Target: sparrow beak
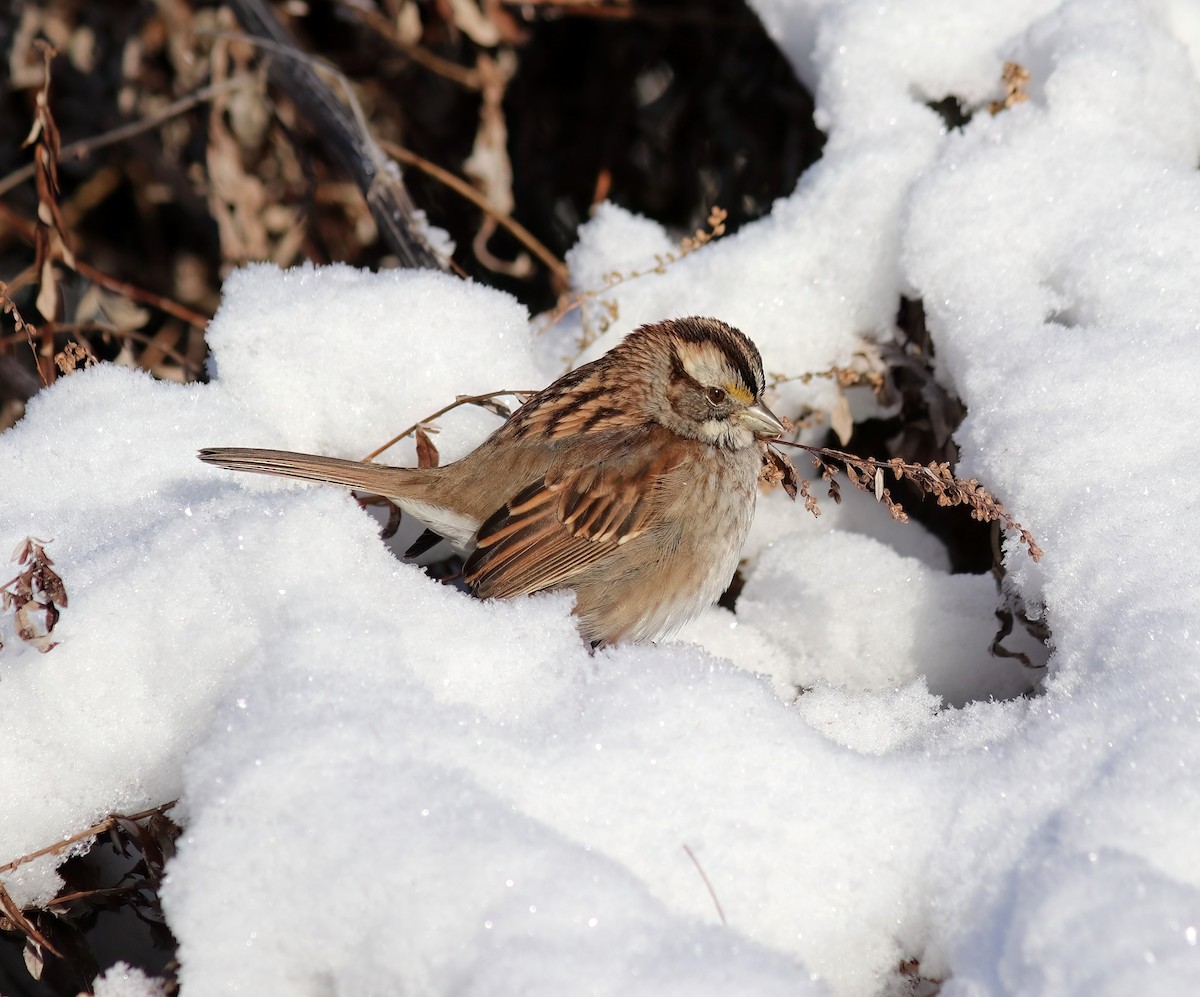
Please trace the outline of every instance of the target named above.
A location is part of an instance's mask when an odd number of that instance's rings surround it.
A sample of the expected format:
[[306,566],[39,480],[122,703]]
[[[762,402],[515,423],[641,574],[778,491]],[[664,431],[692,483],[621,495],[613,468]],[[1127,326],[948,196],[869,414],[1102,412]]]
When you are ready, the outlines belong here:
[[785,427],[780,421],[767,407],[764,403],[760,402],[742,409],[739,415],[742,423],[752,430],[757,437],[769,439],[779,437],[785,433]]

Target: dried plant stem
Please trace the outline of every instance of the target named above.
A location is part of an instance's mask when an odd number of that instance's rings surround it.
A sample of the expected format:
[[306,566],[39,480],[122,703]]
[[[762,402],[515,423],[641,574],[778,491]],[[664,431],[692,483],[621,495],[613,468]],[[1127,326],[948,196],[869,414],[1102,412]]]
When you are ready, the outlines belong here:
[[403,41],[390,20],[370,7],[362,0],[337,0],[337,5],[358,19],[365,25],[385,39],[402,54],[426,69],[449,80],[468,90],[477,92],[482,89],[482,82],[478,71],[439,56],[425,47]]
[[[227,80],[202,87],[167,105],[151,115],[88,138],[80,139],[63,146],[59,153],[60,162],[68,158],[83,159],[95,151],[153,129],[196,106],[224,93],[242,88],[255,80],[250,74],[242,74]],[[0,180],[0,197],[35,176],[36,164],[31,163],[12,172]]]
[[41,333],[22,317],[13,299],[10,285],[0,281],[0,313],[11,315],[16,329],[14,334],[0,341],[0,346],[25,340],[31,350],[42,386],[47,386],[48,382],[43,369],[34,334],[38,333],[37,339],[41,339]]
[[62,952],[53,946],[49,941],[25,915],[13,900],[2,884],[0,884],[0,910],[31,940],[60,958],[64,957]]
[[[155,308],[202,330],[207,326],[209,318],[166,297],[110,276],[77,259],[68,265],[83,277],[109,290]],[[26,240],[32,242],[35,238],[35,226],[17,214],[4,204],[0,204],[0,219],[8,223]]]
[[[975,479],[962,479],[955,476],[946,462],[923,464],[906,462],[897,457],[885,460],[857,456],[844,451],[775,439],[774,444],[793,447],[810,453],[823,478],[829,485],[829,494],[836,501],[840,501],[839,489],[834,476],[836,469],[829,461],[838,461],[852,484],[876,497],[897,521],[907,521],[907,515],[884,485],[886,471],[891,471],[897,481],[907,479],[923,494],[932,495],[941,506],[967,506],[973,518],[983,522],[998,522],[1018,535],[1034,561],[1040,560],[1044,553],[1028,530],[1023,527],[1009,514],[1000,501],[993,496]],[[807,510],[820,514],[806,481],[801,490]]]
[[689,845],[684,843],[682,847],[694,865],[702,879],[708,891],[716,909],[722,924],[727,926],[727,920],[721,905],[713,887],[703,868]]
[[202,330],[206,328],[210,318],[166,297],[110,276],[90,265],[77,260],[74,269],[85,278],[119,294],[148,305],[179,319],[196,328]]
[[379,144],[382,149],[395,159],[405,165],[414,167],[429,175],[468,200],[506,229],[550,270],[556,283],[564,287],[569,279],[569,273],[565,265],[539,240],[527,229],[509,215],[497,211],[476,188],[453,173],[404,147],[385,140],[380,140]]
[[[596,19],[607,19],[620,20],[633,19],[637,13],[625,0],[616,0],[608,5],[602,2],[588,3],[571,2],[571,0],[520,0],[519,6],[548,17],[580,16]],[[501,0],[505,6],[518,6],[518,0]]]
[[[595,340],[606,331],[619,312],[616,302],[604,301],[601,296],[624,283],[654,274],[665,274],[668,268],[723,235],[726,230],[727,210],[714,205],[707,219],[707,229],[698,229],[690,236],[683,238],[674,251],[656,255],[653,268],[605,274],[603,288],[586,290],[563,297],[555,308],[544,316],[536,334],[542,334],[575,309],[581,309],[584,330],[573,355],[565,358],[568,371]],[[598,303],[605,314],[597,329],[591,329],[586,305]]]
[[460,396],[452,402],[413,424],[363,458],[363,462],[371,461],[406,437],[413,434],[433,420],[461,406],[469,404],[483,405],[496,412],[498,407],[485,405],[498,397],[511,396],[522,399],[536,393],[535,391],[505,389],[484,394],[469,396]]
[[178,800],[174,800],[138,813],[125,815],[119,814],[111,814],[95,824],[60,841],[27,854],[0,866],[0,874],[4,874],[45,855],[59,854],[76,843],[116,829],[121,821],[139,821],[155,815],[161,815],[175,806]]
[[854,387],[865,385],[877,394],[882,391],[886,383],[886,376],[882,370],[870,369],[864,370],[834,365],[824,370],[807,372],[796,375],[788,375],[776,374],[771,376],[769,387],[774,388],[786,383],[797,382],[805,385],[816,379],[823,379],[831,381],[843,388]]
[[96,888],[57,895],[52,902],[52,908],[59,909],[77,901],[105,897],[124,897],[137,894],[143,887],[137,883],[130,883],[122,886]]
[[[156,342],[154,337],[136,330],[123,329],[103,323],[93,322],[89,323],[56,323],[51,331],[57,334],[70,334],[82,336],[89,334],[108,335],[118,339],[129,338],[161,351],[163,355],[175,361],[185,370],[195,374],[203,369],[203,363],[190,360],[173,347]],[[7,346],[26,338],[22,333],[14,333],[6,337],[0,337],[0,347]]]

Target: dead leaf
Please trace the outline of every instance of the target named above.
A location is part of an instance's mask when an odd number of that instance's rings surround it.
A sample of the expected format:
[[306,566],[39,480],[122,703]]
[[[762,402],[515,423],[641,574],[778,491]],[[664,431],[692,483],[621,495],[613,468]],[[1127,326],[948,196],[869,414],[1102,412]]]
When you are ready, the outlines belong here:
[[846,445],[851,437],[853,429],[853,422],[849,400],[843,392],[839,391],[836,402],[830,412],[830,418],[831,426],[838,437],[841,445]]
[[[28,919],[12,899],[2,884],[0,884],[0,908],[17,926],[27,937],[28,941],[51,952],[62,959],[62,955]],[[37,963],[40,971],[41,953],[37,952]]]
[[455,25],[474,42],[482,48],[492,48],[501,41],[500,29],[493,23],[473,0],[449,0],[449,5]]
[[512,412],[511,408],[498,400],[493,398],[474,400],[474,404],[506,419],[511,416]]
[[795,500],[801,488],[800,479],[792,462],[781,453],[767,444],[762,447],[763,465],[760,474],[760,482],[770,487],[781,486],[791,499]]
[[18,575],[0,588],[0,607],[5,611],[14,611],[14,625],[18,637],[42,653],[50,650],[58,644],[50,636],[60,618],[60,607],[67,606],[67,594],[62,580],[51,568],[53,562],[45,552],[43,543],[29,536],[17,545],[12,558],[23,568]]
[[422,469],[435,468],[439,466],[440,455],[436,447],[433,443],[426,429],[421,426],[417,426],[415,433],[417,461],[417,466]]
[[54,360],[56,365],[64,375],[72,373],[81,367],[85,368],[93,365],[97,362],[94,356],[76,341],[71,340],[64,349],[55,355]]
[[42,947],[32,940],[27,938],[23,953],[24,962],[28,973],[34,981],[40,981],[44,968],[44,956],[42,952]]
[[1027,88],[1031,78],[1029,71],[1019,64],[1011,61],[1004,63],[1001,80],[1004,85],[1005,95],[1002,100],[989,102],[989,111],[994,115],[999,113],[1029,99]]

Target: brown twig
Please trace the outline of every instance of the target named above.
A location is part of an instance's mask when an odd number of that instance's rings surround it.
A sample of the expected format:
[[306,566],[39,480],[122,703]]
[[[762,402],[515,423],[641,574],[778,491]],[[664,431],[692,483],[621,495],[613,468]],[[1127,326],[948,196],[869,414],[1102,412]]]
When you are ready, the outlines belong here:
[[174,807],[178,801],[173,800],[159,806],[130,815],[111,814],[95,824],[60,841],[29,853],[0,866],[0,874],[8,873],[29,862],[50,854],[59,854],[80,841],[106,833],[117,828],[120,821],[136,821],[164,813]]
[[[179,319],[202,331],[207,325],[209,318],[155,292],[144,289],[110,276],[77,258],[73,264],[67,264],[83,277],[105,288],[144,304],[148,305]],[[26,240],[32,242],[35,237],[35,226],[19,215],[6,205],[0,202],[0,219],[8,223]]]
[[689,845],[684,843],[682,847],[694,865],[702,879],[713,901],[722,924],[727,925],[726,917],[712,885],[704,870]]
[[[897,521],[907,521],[907,515],[884,485],[886,471],[891,471],[897,481],[907,479],[923,494],[932,495],[942,507],[966,506],[974,519],[984,522],[998,522],[1017,534],[1035,562],[1041,559],[1044,553],[1030,532],[1019,524],[1008,512],[1000,501],[990,494],[975,478],[961,479],[955,476],[946,462],[923,464],[906,462],[898,457],[885,460],[858,456],[844,451],[778,439],[773,444],[790,446],[810,453],[824,480],[829,483],[831,497],[840,502],[837,484],[833,476],[836,470],[829,461],[839,461],[847,478],[860,490],[874,494]],[[802,488],[806,508],[818,515],[816,501],[806,488]]]
[[826,369],[818,371],[811,371],[796,375],[771,374],[768,388],[775,388],[783,384],[795,382],[807,384],[816,379],[823,379],[835,382],[840,388],[856,387],[865,385],[878,395],[886,385],[886,376],[882,371],[874,369],[859,370],[852,367],[834,365]]
[[54,913],[72,903],[95,898],[118,897],[135,895],[144,888],[140,883],[131,883],[121,886],[95,888],[58,895],[47,905],[47,909]]
[[[45,40],[38,39],[33,43],[41,52],[44,64],[42,85],[37,91],[34,121],[22,147],[33,146],[37,203],[37,218],[30,231],[30,239],[34,245],[34,267],[38,276],[37,308],[46,319],[52,321],[58,317],[57,279],[54,266],[56,259],[72,265],[74,260],[69,233],[59,205],[61,191],[58,174],[58,159],[61,137],[49,103],[53,59],[57,53]],[[43,364],[43,357],[38,355],[38,366],[44,382],[48,382],[47,371]]]
[[63,958],[63,953],[53,946],[49,941],[25,915],[13,900],[2,884],[0,884],[0,907],[8,918],[30,939],[38,945],[46,949],[59,958]]
[[501,0],[502,5],[525,8],[531,13],[536,11],[547,12],[550,16],[577,15],[599,18],[610,18],[627,19],[635,16],[635,12],[628,0],[615,0],[611,3],[605,3],[601,0]]
[[148,305],[179,319],[200,330],[205,329],[209,321],[208,317],[166,297],[110,276],[90,265],[81,261],[76,261],[75,269],[83,277],[119,294]]
[[11,315],[16,331],[13,335],[0,343],[26,341],[32,353],[42,387],[46,386],[48,382],[41,365],[37,345],[34,338],[34,333],[39,331],[32,324],[26,321],[18,309],[12,297],[11,287],[0,280],[0,313]]
[[[82,159],[99,149],[115,144],[154,128],[202,103],[228,91],[238,89],[253,81],[253,77],[246,73],[225,81],[200,88],[169,104],[145,118],[122,125],[108,131],[64,145],[59,152],[60,162],[67,158]],[[37,166],[31,162],[0,179],[0,198],[34,176]]]
[[445,78],[470,91],[478,91],[483,87],[478,71],[439,56],[422,46],[405,42],[399,36],[391,21],[359,0],[337,0],[337,5],[355,16],[365,25],[385,39],[403,55],[432,72]]
[[[121,329],[115,326],[97,322],[88,323],[57,323],[52,331],[59,334],[87,335],[89,332],[112,336],[116,338],[129,338],[153,347],[177,363],[184,369],[193,373],[199,373],[203,368],[202,363],[190,360],[174,348],[155,341],[155,337],[133,330]],[[0,337],[0,347],[6,346],[25,338],[21,333],[15,333],[5,337]]]
[[701,8],[680,4],[675,7],[654,7],[640,3],[631,3],[627,0],[613,0],[607,3],[602,0],[500,0],[502,7],[517,8],[525,21],[551,21],[568,17],[591,18],[597,20],[627,20],[662,26],[693,25],[754,31],[758,27],[752,14],[746,12],[741,16],[722,16]]
[[455,174],[404,147],[385,140],[380,140],[379,144],[388,154],[404,165],[415,167],[450,188],[491,217],[500,225],[505,228],[550,270],[555,281],[561,286],[565,286],[569,278],[567,267],[539,240],[520,223],[508,215],[496,210],[478,190]]
[[[664,274],[670,267],[725,234],[728,212],[715,204],[711,209],[704,229],[697,229],[692,235],[683,238],[674,251],[663,254],[656,254],[654,266],[645,270],[617,271],[605,275],[603,288],[584,290],[563,298],[555,308],[544,316],[535,333],[540,335],[556,324],[569,313],[577,308],[581,310],[583,330],[574,355],[565,358],[568,370],[594,341],[607,330],[619,312],[615,302],[603,300],[602,295],[625,283],[654,274]],[[596,304],[605,312],[597,329],[590,328],[587,305]]]
[[409,435],[413,434],[433,420],[463,405],[472,404],[481,405],[498,414],[505,414],[502,406],[485,404],[496,398],[504,396],[511,396],[522,399],[536,393],[535,391],[506,389],[473,396],[460,396],[454,401],[415,423],[363,458],[363,462],[369,462]]

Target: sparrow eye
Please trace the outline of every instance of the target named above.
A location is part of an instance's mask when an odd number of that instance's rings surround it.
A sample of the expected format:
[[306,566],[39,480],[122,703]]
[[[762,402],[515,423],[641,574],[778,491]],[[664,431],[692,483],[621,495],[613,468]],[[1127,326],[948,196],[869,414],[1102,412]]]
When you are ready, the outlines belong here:
[[716,407],[722,404],[725,400],[727,396],[727,392],[722,387],[713,386],[706,389],[706,398],[709,404]]

